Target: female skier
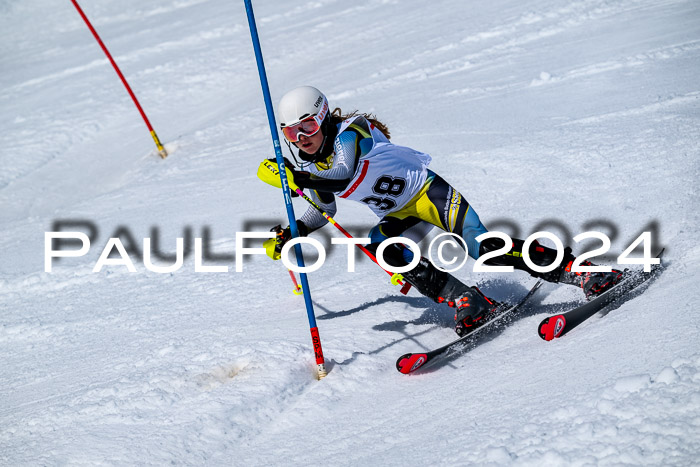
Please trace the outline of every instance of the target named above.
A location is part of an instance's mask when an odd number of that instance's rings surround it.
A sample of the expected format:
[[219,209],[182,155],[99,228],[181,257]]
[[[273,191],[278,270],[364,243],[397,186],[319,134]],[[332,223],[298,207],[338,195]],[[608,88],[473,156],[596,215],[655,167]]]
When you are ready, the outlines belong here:
[[[427,154],[391,143],[389,129],[372,115],[353,113],[344,115],[338,107],[331,113],[325,95],[312,86],[301,86],[290,91],[282,97],[279,106],[280,126],[299,170],[291,170],[296,185],[311,192],[311,198],[332,218],[336,212],[336,196],[366,204],[381,220],[369,233],[371,244],[366,247],[373,252],[384,239],[401,236],[408,230],[426,232],[433,226],[462,237],[467,244],[469,255],[474,258],[503,247],[504,241],[493,237],[478,243],[476,238],[487,231],[472,206],[445,180],[427,167],[432,158]],[[486,320],[481,321],[499,305],[485,296],[475,287],[467,286],[450,274],[439,270],[425,258],[421,258],[417,266],[403,274],[404,278],[422,294],[437,302],[455,308],[455,331],[461,336]],[[621,271],[576,273],[569,271],[574,258],[569,247],[565,249],[563,260],[557,268],[547,273],[540,273],[529,268],[522,258],[523,240],[514,239],[509,253],[486,260],[485,264],[510,266],[551,282],[560,282],[582,287],[586,297],[590,298],[603,292],[618,282],[622,276]],[[311,206],[297,222],[300,236],[305,236],[326,224],[327,220]],[[384,253],[385,262],[396,267],[407,265],[413,258],[413,251],[393,243]],[[556,259],[556,250],[533,242],[529,250],[530,260],[540,266],[550,265]],[[271,256],[277,260],[283,246],[291,237],[290,227],[283,229],[278,225],[270,230],[277,232],[275,251]],[[295,156],[292,145],[298,150]]]

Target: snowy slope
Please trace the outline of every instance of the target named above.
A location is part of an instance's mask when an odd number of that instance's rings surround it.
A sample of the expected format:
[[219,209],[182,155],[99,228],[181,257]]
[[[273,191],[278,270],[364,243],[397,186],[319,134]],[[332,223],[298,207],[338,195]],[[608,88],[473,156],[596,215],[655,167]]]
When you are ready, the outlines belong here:
[[[236,232],[266,229],[286,218],[281,194],[255,178],[258,162],[273,153],[243,3],[207,0],[85,1],[81,4],[124,72],[171,155],[161,161],[143,122],[104,56],[70,2],[0,2],[0,410],[0,465],[96,464],[329,465],[696,465],[700,458],[700,299],[697,292],[700,154],[700,3],[690,0],[464,1],[256,2],[256,15],[274,101],[296,85],[313,84],[326,92],[333,105],[375,113],[390,126],[394,141],[432,154],[432,167],[463,192],[487,226],[523,237],[537,229],[549,230],[564,238],[595,228],[612,237],[611,261],[643,230],[653,230],[670,266],[644,293],[555,342],[545,343],[535,333],[540,319],[580,300],[580,290],[547,284],[520,318],[434,371],[408,377],[394,371],[395,358],[406,352],[432,348],[453,338],[452,313],[413,292],[404,297],[370,261],[358,261],[358,273],[347,273],[344,249],[332,250],[323,269],[308,276],[330,376],[316,382],[305,309],[282,265],[260,256],[245,261],[243,272],[235,272]],[[162,251],[175,252],[175,239],[209,236],[212,253],[223,258],[206,264],[230,267],[227,273],[196,273],[192,253],[175,274],[153,274],[134,253],[135,274],[118,265],[91,272],[109,237],[120,233],[125,244],[157,236]],[[88,256],[55,261],[51,273],[44,272],[44,233],[66,219],[94,227],[97,233]],[[469,264],[459,275],[465,281],[480,281],[486,293],[502,299],[523,294],[534,281],[524,274],[472,275]],[[345,201],[335,219],[359,235],[377,222],[368,209]],[[295,200],[298,216],[307,207]]]

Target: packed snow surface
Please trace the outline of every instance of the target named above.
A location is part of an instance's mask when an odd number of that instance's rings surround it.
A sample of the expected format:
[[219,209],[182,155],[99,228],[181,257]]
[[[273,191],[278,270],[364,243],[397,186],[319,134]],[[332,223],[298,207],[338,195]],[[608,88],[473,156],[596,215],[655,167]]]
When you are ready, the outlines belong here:
[[[604,262],[611,263],[643,231],[652,231],[655,250],[665,246],[666,271],[641,294],[596,316],[561,339],[547,343],[537,337],[538,322],[583,300],[579,289],[547,283],[511,325],[490,332],[456,357],[412,377],[397,373],[394,362],[402,353],[434,348],[454,338],[451,312],[412,291],[405,297],[372,262],[358,258],[357,273],[348,273],[346,247],[330,247],[326,264],[308,277],[329,374],[317,382],[306,310],[283,265],[260,255],[235,261],[238,232],[263,231],[286,220],[282,193],[256,179],[258,163],[274,154],[243,3],[208,0],[84,0],[81,5],[124,72],[170,155],[161,161],[138,111],[70,1],[27,0],[0,5],[0,465],[146,464],[273,465],[697,465],[700,461],[700,269],[698,181],[700,173],[700,2],[689,0],[379,1],[254,2],[273,101],[295,86],[310,84],[324,90],[334,107],[374,113],[389,126],[394,142],[430,153],[433,168],[463,193],[488,227],[522,238],[540,229],[555,233],[579,253],[587,247],[573,243],[574,235],[593,229],[607,233],[613,244]],[[470,262],[456,274],[499,300],[517,299],[535,282],[524,273],[472,273]],[[84,231],[93,240],[86,256],[54,259],[51,272],[44,272],[45,231]],[[335,220],[358,236],[364,235],[377,220],[366,207],[342,200]],[[177,237],[188,247],[182,268],[171,273],[148,272],[143,259],[143,238],[150,238],[161,254],[151,260],[160,267],[174,264]],[[92,272],[110,237],[120,237],[135,268],[111,264]],[[196,272],[195,238],[206,244],[204,266],[228,268],[228,272]],[[325,242],[340,234],[329,225],[315,236]],[[307,207],[302,199],[294,200],[298,217]]]

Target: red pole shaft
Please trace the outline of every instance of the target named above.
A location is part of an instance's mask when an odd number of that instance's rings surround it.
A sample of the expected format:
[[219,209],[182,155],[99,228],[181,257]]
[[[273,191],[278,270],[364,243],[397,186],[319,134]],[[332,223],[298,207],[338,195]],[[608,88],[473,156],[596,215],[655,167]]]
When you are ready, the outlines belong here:
[[[407,282],[403,282],[403,276],[391,272],[385,269],[381,266],[376,258],[368,249],[358,243],[357,245],[366,255],[389,275],[392,277],[392,284],[397,284],[403,286],[401,290],[402,294],[407,294],[407,293],[411,286],[411,284]],[[326,219],[339,230],[348,238],[354,238],[350,234],[331,217],[299,188],[297,186],[295,192],[320,212],[322,216]]]
[[[354,237],[342,227],[319,206],[300,189],[297,189],[296,192],[298,194],[305,200],[308,202],[321,213],[323,217],[327,220],[349,239]],[[361,245],[357,244],[358,248],[364,252],[372,261],[381,267],[378,262],[376,258],[368,249]],[[385,272],[391,276],[395,276],[392,272],[385,270],[387,269],[382,268]],[[404,284],[399,279],[398,283],[402,285]]]
[[[114,59],[87,17],[79,5],[76,0],[71,0],[73,4],[91,32],[107,57],[132,99],[142,117],[158,148],[158,150],[164,152],[164,150],[151,124],[131,88]],[[162,152],[160,156],[164,156]]]
[[293,282],[295,288],[294,291],[295,294],[299,295],[303,294],[301,285],[299,285],[294,274],[291,270],[288,270],[288,271]]

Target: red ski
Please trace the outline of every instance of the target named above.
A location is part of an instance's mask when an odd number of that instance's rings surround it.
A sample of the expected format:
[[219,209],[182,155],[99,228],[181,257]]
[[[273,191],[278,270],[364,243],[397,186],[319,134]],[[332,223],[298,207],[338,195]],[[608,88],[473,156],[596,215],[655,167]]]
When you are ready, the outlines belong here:
[[531,298],[541,285],[542,281],[538,281],[521,301],[513,305],[505,304],[499,309],[493,313],[493,317],[480,326],[469,333],[437,349],[424,353],[407,353],[398,358],[396,365],[398,371],[404,374],[409,374],[420,368],[424,367],[427,363],[435,361],[439,357],[443,357],[451,355],[460,350],[470,341],[476,338],[479,332],[500,321],[520,308],[527,300]]
[[[617,301],[623,300],[625,296],[645,283],[658,276],[663,269],[663,264],[660,262],[651,266],[651,272],[636,272],[624,279],[609,290],[605,292],[588,302],[567,312],[551,316],[544,319],[539,325],[538,332],[542,339],[549,341],[564,335],[607,306]],[[656,257],[661,258],[663,250]]]

